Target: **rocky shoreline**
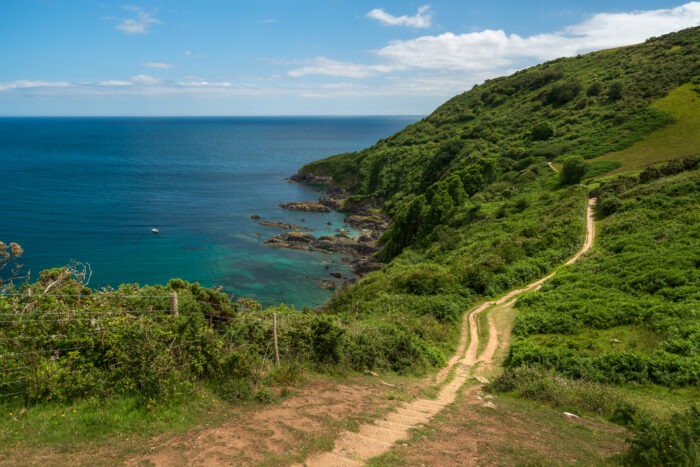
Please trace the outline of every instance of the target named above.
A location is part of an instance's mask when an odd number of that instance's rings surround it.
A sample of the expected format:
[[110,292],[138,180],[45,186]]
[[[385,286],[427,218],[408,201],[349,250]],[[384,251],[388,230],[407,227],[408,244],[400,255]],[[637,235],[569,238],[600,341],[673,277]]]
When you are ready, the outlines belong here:
[[[283,248],[346,255],[341,261],[348,264],[355,275],[360,276],[382,268],[382,263],[375,258],[375,254],[380,250],[379,239],[389,226],[389,220],[376,210],[359,207],[348,210],[345,205],[348,194],[341,189],[333,187],[326,190],[326,196],[321,197],[317,202],[292,202],[279,204],[280,208],[296,211],[327,213],[333,211],[344,212],[349,215],[344,221],[351,227],[362,232],[357,238],[350,238],[344,230],[334,235],[325,235],[317,237],[307,232],[310,228],[281,222],[267,221],[258,222],[262,225],[280,228],[288,231],[275,235],[264,241],[265,245],[276,248]],[[330,271],[329,278],[317,280],[316,284],[323,288],[334,289],[352,280],[338,272]],[[290,177],[291,181],[312,185],[332,185],[332,178],[298,173]]]

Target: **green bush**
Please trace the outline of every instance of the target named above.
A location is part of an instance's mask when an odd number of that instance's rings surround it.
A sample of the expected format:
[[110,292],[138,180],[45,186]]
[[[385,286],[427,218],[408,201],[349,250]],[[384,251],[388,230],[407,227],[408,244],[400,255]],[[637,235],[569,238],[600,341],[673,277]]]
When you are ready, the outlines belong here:
[[554,129],[550,124],[546,123],[540,123],[534,127],[531,131],[531,136],[533,140],[538,141],[545,141],[551,138],[554,134]]
[[604,216],[608,216],[614,213],[622,206],[622,202],[617,196],[613,195],[609,195],[599,200],[598,206],[601,212]]
[[560,177],[560,180],[563,185],[569,185],[578,183],[581,181],[587,170],[588,165],[582,156],[569,156],[564,160]]
[[628,440],[630,447],[623,457],[623,464],[633,466],[697,466],[700,458],[700,410],[694,405],[684,413],[674,413],[668,421],[657,421],[644,417],[639,417],[631,426],[635,436]]

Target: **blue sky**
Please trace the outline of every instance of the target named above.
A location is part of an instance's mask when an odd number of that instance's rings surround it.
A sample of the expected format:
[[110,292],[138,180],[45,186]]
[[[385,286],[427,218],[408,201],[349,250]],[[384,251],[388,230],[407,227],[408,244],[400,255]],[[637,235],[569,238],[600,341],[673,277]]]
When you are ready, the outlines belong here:
[[426,114],[449,98],[486,80],[554,58],[640,42],[648,37],[700,25],[700,2],[650,0],[522,1],[434,0],[430,1],[356,0],[326,1],[292,0],[171,0],[126,2],[75,0],[4,0],[0,20],[0,115],[319,115]]

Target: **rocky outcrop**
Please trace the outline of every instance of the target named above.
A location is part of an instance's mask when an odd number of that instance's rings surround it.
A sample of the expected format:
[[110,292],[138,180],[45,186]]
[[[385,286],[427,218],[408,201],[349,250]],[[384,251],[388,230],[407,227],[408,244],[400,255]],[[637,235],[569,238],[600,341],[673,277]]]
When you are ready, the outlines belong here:
[[287,203],[279,203],[281,208],[295,211],[316,212],[328,213],[332,210],[323,204],[311,202],[289,202]]
[[[383,265],[374,258],[379,249],[379,238],[389,228],[390,220],[371,207],[348,202],[349,193],[334,183],[331,177],[299,172],[290,177],[291,181],[314,185],[326,185],[326,196],[320,198],[318,203],[304,202],[280,203],[281,208],[298,211],[321,212],[339,211],[350,214],[344,222],[363,233],[356,239],[350,238],[342,228],[335,236],[321,236],[317,238],[301,230],[308,230],[298,226],[288,225],[294,230],[274,236],[265,242],[267,246],[349,255],[341,260],[350,265],[354,274],[361,275],[381,269]],[[323,279],[315,282],[325,288],[335,288],[348,280],[339,273],[334,272],[330,275],[335,280]],[[276,227],[285,228],[279,222]]]
[[312,231],[316,230],[312,227],[304,226],[283,222],[273,221],[262,221],[258,224],[265,226],[278,228],[288,230],[297,230]]
[[362,242],[350,238],[343,234],[339,234],[334,236],[322,236],[317,238],[307,232],[297,231],[292,231],[276,235],[264,242],[267,246],[275,247],[297,249],[307,251],[312,251],[330,253],[348,254],[353,256],[370,255],[378,251],[378,248],[374,241],[366,242]]
[[356,229],[366,231],[371,231],[373,237],[377,238],[388,229],[390,223],[389,219],[377,213],[370,211],[363,211],[363,212],[352,214],[345,220],[349,225]]
[[317,176],[311,173],[308,174],[304,173],[298,172],[293,175],[290,178],[291,181],[313,185],[328,185],[332,183],[332,177],[328,176]]
[[342,211],[344,204],[344,199],[335,198],[329,197],[321,197],[319,200],[319,204],[326,206],[331,209],[337,211]]

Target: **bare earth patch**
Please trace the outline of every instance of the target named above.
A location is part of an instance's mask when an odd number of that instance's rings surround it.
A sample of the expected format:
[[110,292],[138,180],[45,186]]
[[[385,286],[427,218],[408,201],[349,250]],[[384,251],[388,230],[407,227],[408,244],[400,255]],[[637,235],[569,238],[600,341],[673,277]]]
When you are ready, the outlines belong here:
[[386,396],[390,389],[376,381],[368,383],[368,378],[356,378],[342,383],[319,378],[306,385],[298,394],[279,403],[254,409],[244,408],[236,415],[235,420],[213,428],[204,429],[176,436],[161,436],[150,441],[151,447],[148,452],[129,460],[126,465],[154,465],[158,466],[187,465],[250,465],[263,463],[288,464],[299,457],[303,458],[308,452],[329,447],[335,434],[343,427],[368,418],[373,418],[397,404]]

